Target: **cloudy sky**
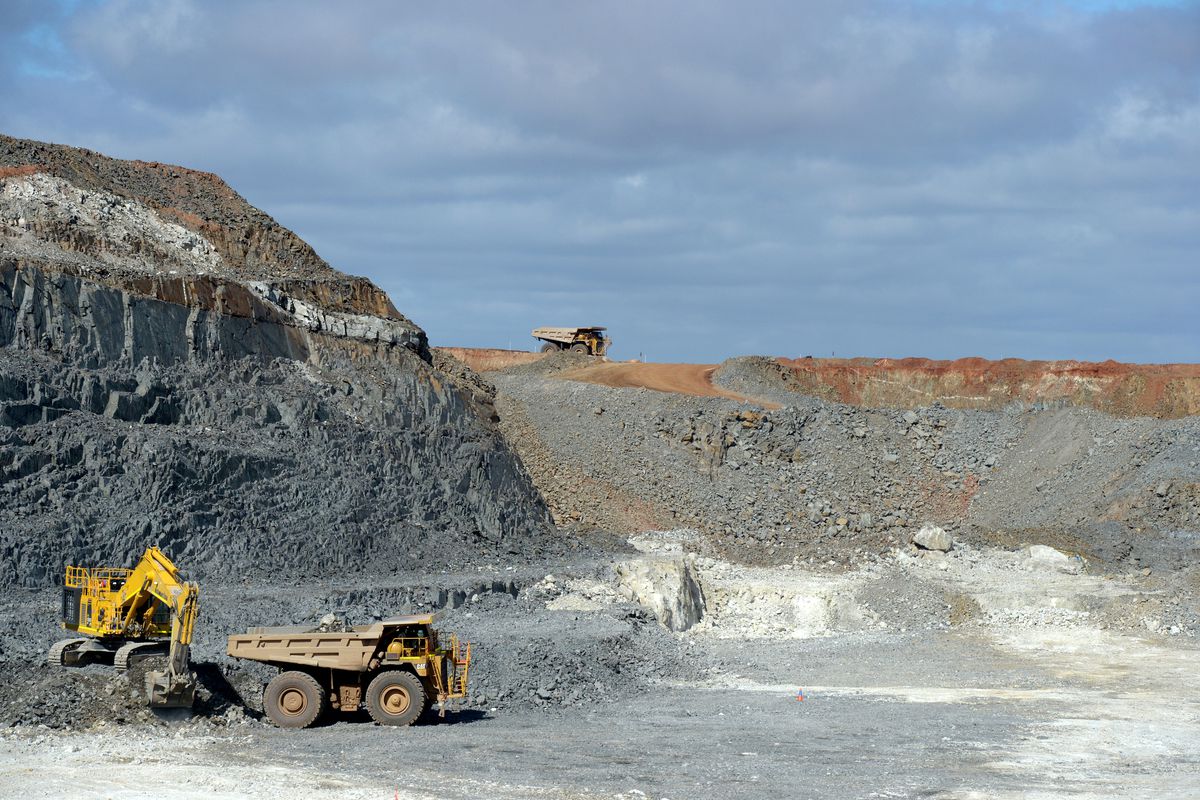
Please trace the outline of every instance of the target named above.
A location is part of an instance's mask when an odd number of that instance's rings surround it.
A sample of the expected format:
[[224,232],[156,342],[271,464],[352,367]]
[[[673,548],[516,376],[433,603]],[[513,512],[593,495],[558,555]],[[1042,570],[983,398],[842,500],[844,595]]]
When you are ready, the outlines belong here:
[[1069,358],[1200,362],[1200,2],[880,2],[871,0],[467,3],[3,0],[0,4],[0,132],[216,171],[247,198],[308,240],[334,267],[374,279],[438,344],[530,348],[529,328],[543,324],[607,324],[619,357],[712,362],[734,354]]

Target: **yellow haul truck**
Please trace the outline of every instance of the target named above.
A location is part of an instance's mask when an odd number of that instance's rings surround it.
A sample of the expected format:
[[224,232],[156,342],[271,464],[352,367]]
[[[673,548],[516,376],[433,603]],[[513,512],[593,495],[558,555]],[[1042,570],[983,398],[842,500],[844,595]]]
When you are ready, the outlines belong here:
[[601,326],[589,327],[540,327],[532,330],[531,335],[542,343],[541,352],[553,352],[567,350],[578,353],[596,356],[604,356],[612,341],[605,335],[606,328]]
[[263,711],[276,725],[286,728],[304,728],[314,723],[329,707],[352,713],[364,705],[372,718],[382,725],[411,726],[436,701],[444,715],[447,700],[466,697],[471,645],[451,636],[447,646],[441,645],[433,626],[434,614],[402,616],[340,631],[303,626],[261,627],[228,638],[228,656],[264,662],[282,670],[264,687]]
[[74,666],[97,662],[111,664],[123,673],[138,660],[151,656],[168,655],[166,672],[147,672],[146,689],[150,705],[156,707],[191,707],[196,685],[194,676],[189,672],[189,655],[199,593],[197,584],[184,581],[178,569],[159,548],[151,546],[133,568],[67,566],[65,575],[62,607],[64,628],[83,636],[59,641],[49,650],[48,661],[53,666]]

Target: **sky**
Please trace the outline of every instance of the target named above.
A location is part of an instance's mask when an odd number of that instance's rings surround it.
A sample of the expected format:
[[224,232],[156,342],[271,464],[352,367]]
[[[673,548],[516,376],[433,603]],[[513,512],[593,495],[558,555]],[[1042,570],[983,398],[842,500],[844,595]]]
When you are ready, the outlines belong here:
[[432,3],[217,0],[0,0],[0,132],[217,172],[248,200],[306,239],[334,268],[371,278],[439,345],[535,348],[529,330],[540,325],[607,325],[615,358],[707,362],[743,355],[1200,361],[1200,2],[872,0]]

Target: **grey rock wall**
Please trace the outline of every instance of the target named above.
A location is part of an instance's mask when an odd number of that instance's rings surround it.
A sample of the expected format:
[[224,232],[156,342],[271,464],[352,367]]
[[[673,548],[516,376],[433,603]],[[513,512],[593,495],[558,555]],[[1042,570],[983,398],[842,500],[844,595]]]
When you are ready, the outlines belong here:
[[297,236],[248,203],[216,176],[169,165],[111,159],[95,152],[0,136],[0,580],[25,586],[60,582],[65,563],[121,565],[137,557],[148,544],[159,544],[195,577],[262,577],[285,582],[336,576],[356,585],[361,576],[475,564],[558,549],[545,503],[497,429],[492,399],[465,376],[436,367],[423,330],[399,313],[378,286],[333,269]]
[[0,260],[0,580],[26,586],[60,581],[64,563],[126,564],[151,543],[159,544],[196,576],[259,577],[299,581],[311,576],[382,574],[428,566],[431,570],[555,549],[547,510],[522,466],[471,394],[424,360],[416,347],[376,336],[348,337],[313,326],[298,327],[268,305],[245,317],[159,300],[16,259]]

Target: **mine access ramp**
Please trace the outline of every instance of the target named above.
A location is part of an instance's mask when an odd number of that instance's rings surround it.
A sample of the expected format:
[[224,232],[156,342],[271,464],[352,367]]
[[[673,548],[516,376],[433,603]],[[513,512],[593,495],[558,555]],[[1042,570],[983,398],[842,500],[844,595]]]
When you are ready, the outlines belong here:
[[340,630],[306,626],[260,627],[229,636],[227,652],[232,657],[254,660],[275,666],[282,671],[266,685],[263,698],[264,711],[279,727],[302,728],[313,724],[329,708],[351,713],[365,706],[371,717],[381,725],[410,726],[437,701],[443,715],[448,700],[466,697],[472,648],[452,634],[444,646],[433,626],[435,614],[401,616]]

